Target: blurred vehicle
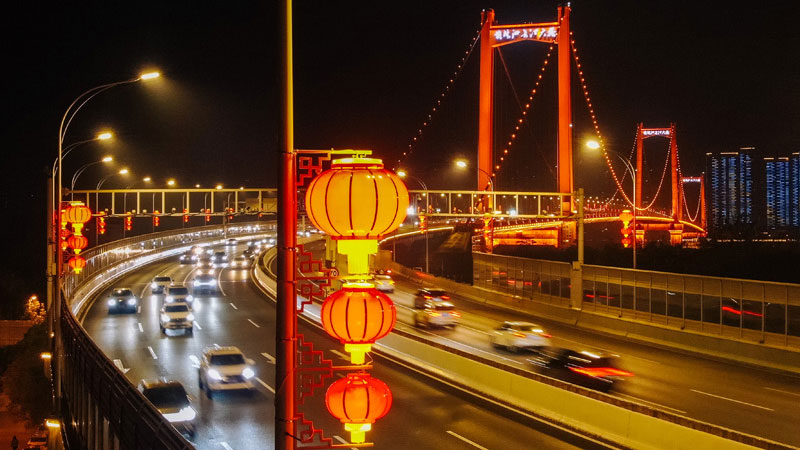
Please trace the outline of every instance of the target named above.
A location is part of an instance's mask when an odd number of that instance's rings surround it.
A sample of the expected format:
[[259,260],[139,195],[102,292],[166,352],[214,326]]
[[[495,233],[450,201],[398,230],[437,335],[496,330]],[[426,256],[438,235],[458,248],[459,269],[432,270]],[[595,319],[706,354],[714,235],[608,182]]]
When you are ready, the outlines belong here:
[[210,293],[214,293],[218,290],[218,285],[216,277],[210,274],[198,274],[194,279],[192,283],[192,290],[194,294]]
[[255,375],[253,368],[255,362],[245,357],[243,353],[235,346],[217,346],[204,349],[198,373],[198,381],[200,390],[205,392],[207,397],[212,398],[213,392],[219,390],[247,390],[252,393],[256,390],[252,380]]
[[173,284],[172,278],[168,276],[155,276],[151,283],[151,292],[155,294],[163,293],[166,288]]
[[394,287],[395,283],[389,275],[373,275],[373,283],[376,289],[382,292],[387,292],[391,293],[394,292]]
[[556,348],[551,347],[539,349],[536,357],[528,360],[534,364],[544,369],[546,373],[567,382],[608,393],[622,381],[633,376],[633,373],[620,368],[619,356],[603,352],[591,350],[577,351],[565,348]]
[[214,274],[214,266],[210,257],[203,257],[196,260],[195,266],[198,272],[199,273]]
[[29,449],[46,450],[48,447],[48,435],[47,431],[38,431],[29,438],[26,444],[26,448]]
[[230,238],[225,241],[225,245],[228,246],[234,246],[238,245],[238,240],[234,238]]
[[490,332],[490,342],[495,347],[503,347],[512,352],[517,352],[521,349],[533,350],[550,345],[550,335],[545,332],[541,326],[529,322],[513,321],[506,321],[499,327]]
[[197,256],[191,252],[186,252],[179,257],[179,260],[180,264],[191,264],[195,262],[197,258]]
[[164,303],[174,303],[183,302],[191,304],[194,299],[190,293],[188,288],[184,285],[180,284],[174,284],[166,287],[166,295],[164,299]]
[[194,318],[190,306],[186,303],[182,303],[165,304],[160,311],[160,329],[163,334],[166,334],[166,330],[183,330],[193,335],[193,324]]
[[228,255],[223,251],[217,251],[212,255],[211,259],[212,267],[227,267],[228,263]]
[[447,294],[445,290],[438,288],[423,288],[418,290],[414,298],[415,308],[422,308],[430,300],[438,300],[447,301],[451,299]]
[[160,379],[158,380],[143,380],[138,384],[138,389],[179,432],[188,434],[190,437],[194,437],[196,429],[194,421],[197,414],[191,405],[191,399],[180,382],[174,380]]
[[232,267],[237,268],[248,268],[251,264],[251,259],[243,255],[242,255],[235,257],[231,264]]
[[253,250],[249,248],[243,251],[241,256],[243,256],[248,259],[251,260],[255,259],[256,254],[258,253],[258,250]]
[[126,312],[133,313],[137,312],[138,300],[134,293],[129,288],[121,287],[120,288],[116,288],[110,292],[107,300],[108,310],[109,314],[116,312]]
[[461,315],[456,310],[453,304],[444,300],[431,298],[425,300],[420,308],[415,305],[414,314],[414,326],[418,327],[423,326],[427,328],[435,326],[438,327],[450,327],[455,330]]

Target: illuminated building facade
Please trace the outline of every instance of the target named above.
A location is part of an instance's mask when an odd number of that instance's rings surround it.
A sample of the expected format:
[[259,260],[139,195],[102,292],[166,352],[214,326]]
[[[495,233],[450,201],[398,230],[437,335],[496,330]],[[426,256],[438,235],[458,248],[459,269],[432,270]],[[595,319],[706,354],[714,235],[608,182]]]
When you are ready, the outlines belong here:
[[790,157],[789,167],[790,177],[790,222],[792,227],[800,227],[800,152],[795,152]]
[[753,223],[753,215],[752,192],[753,188],[752,175],[752,164],[751,151],[755,149],[751,147],[744,147],[735,152],[722,152],[718,154],[707,153],[707,171],[709,175],[710,207],[711,226],[716,230]]
[[777,228],[783,228],[789,226],[792,218],[791,207],[792,187],[790,181],[790,161],[788,157],[764,158],[766,203],[766,219],[767,227],[772,229]]

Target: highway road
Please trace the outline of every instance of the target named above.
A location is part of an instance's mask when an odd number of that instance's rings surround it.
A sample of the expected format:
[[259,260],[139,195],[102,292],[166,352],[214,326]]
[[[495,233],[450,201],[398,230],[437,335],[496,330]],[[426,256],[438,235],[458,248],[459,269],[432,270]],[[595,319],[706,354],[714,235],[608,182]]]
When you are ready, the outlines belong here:
[[[127,376],[134,385],[142,379],[165,377],[179,380],[193,398],[193,404],[198,413],[195,443],[199,449],[254,449],[269,448],[273,440],[274,402],[275,305],[250,279],[249,269],[220,269],[218,276],[220,290],[216,295],[196,296],[194,310],[196,323],[193,335],[161,335],[158,320],[162,296],[150,294],[149,284],[155,275],[169,275],[177,282],[190,281],[195,269],[190,265],[179,265],[177,258],[146,266],[123,277],[115,286],[130,286],[141,298],[139,313],[108,315],[104,301],[96,301],[87,313],[83,327],[110,358],[128,370]],[[468,396],[391,362],[378,360],[372,374],[387,383],[393,392],[394,404],[389,414],[378,422],[368,436],[381,449],[431,448],[454,449],[559,449],[600,447],[590,442],[543,424],[477,403]],[[251,396],[244,393],[219,393],[209,400],[199,391],[196,363],[204,348],[215,345],[236,345],[250,358],[256,361],[257,394]],[[320,390],[303,408],[338,444],[345,435],[341,424],[331,418],[324,406],[324,391]],[[325,349],[328,357],[339,358],[333,350],[340,351],[342,345],[300,320],[300,331],[311,337],[318,349]],[[240,248],[226,248],[230,252],[241,252]],[[335,364],[345,364],[340,358]]]
[[[636,375],[622,383],[612,395],[727,428],[800,447],[800,377],[700,357],[641,344],[580,329],[557,322],[483,306],[452,295],[451,300],[462,314],[460,325],[455,329],[414,329],[412,310],[414,294],[421,285],[398,277],[392,297],[398,308],[398,328],[423,334],[442,343],[527,370],[537,371],[530,361],[532,354],[523,352],[515,354],[503,349],[496,349],[490,344],[489,333],[504,321],[523,320],[539,324],[552,336],[551,345],[579,350],[598,350],[619,355],[624,369],[632,372]],[[551,375],[540,370],[540,374]]]

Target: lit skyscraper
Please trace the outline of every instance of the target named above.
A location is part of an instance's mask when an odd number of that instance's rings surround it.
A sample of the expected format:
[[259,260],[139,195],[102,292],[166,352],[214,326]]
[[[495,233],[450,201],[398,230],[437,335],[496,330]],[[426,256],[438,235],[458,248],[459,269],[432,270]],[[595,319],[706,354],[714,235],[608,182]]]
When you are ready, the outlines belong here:
[[770,158],[764,158],[766,189],[766,212],[767,226],[770,228],[780,228],[789,226],[791,223],[791,201],[792,187],[790,181],[790,162],[788,157]]
[[790,199],[790,220],[791,226],[800,227],[800,152],[796,152],[791,155],[789,167],[791,187],[790,190],[791,194]]
[[707,153],[710,194],[711,226],[715,229],[752,223],[752,164],[750,152],[754,147],[744,147],[735,152],[724,152],[716,154]]

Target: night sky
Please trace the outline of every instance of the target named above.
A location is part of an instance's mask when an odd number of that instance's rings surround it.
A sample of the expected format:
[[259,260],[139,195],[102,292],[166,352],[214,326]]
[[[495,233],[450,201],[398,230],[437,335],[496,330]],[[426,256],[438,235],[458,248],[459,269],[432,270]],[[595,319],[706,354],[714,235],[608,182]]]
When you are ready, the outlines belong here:
[[[182,185],[274,186],[278,123],[278,14],[276,2],[139,2],[25,2],[3,12],[4,56],[3,83],[4,169],[0,205],[5,210],[3,284],[21,283],[29,291],[42,293],[44,284],[45,172],[56,156],[58,122],[70,102],[83,91],[97,85],[131,78],[147,68],[159,68],[164,78],[156,83],[118,87],[103,93],[86,105],[69,129],[66,143],[87,139],[106,126],[115,131],[115,142],[82,146],[65,164],[66,179],[81,165],[110,153],[133,172],[132,180],[148,175],[161,185],[172,176]],[[786,155],[798,150],[800,115],[800,10],[794,2],[573,1],[572,28],[602,132],[611,149],[627,154],[631,149],[637,122],[653,127],[676,122],[682,166],[687,176],[703,171],[704,154],[755,145],[759,155]],[[494,7],[499,23],[542,22],[556,20],[556,1],[463,1],[383,2],[295,1],[296,144],[298,148],[371,148],[393,168],[434,105],[479,27],[481,9]],[[471,189],[474,176],[452,170],[454,156],[475,158],[478,56],[476,48],[420,141],[401,165],[432,187]],[[555,190],[555,181],[549,168],[555,160],[555,52],[527,124],[497,180],[501,189]],[[513,90],[526,98],[547,51],[546,44],[528,43],[502,48],[511,79],[497,66],[497,136],[504,141],[519,113]],[[613,184],[599,157],[586,154],[580,145],[591,130],[586,106],[579,89],[573,89],[576,183],[594,195],[611,195]],[[660,176],[666,150],[666,143],[648,145],[648,178]],[[83,174],[78,187],[91,188],[104,173],[99,165]],[[133,182],[113,177],[106,186],[122,187]]]

